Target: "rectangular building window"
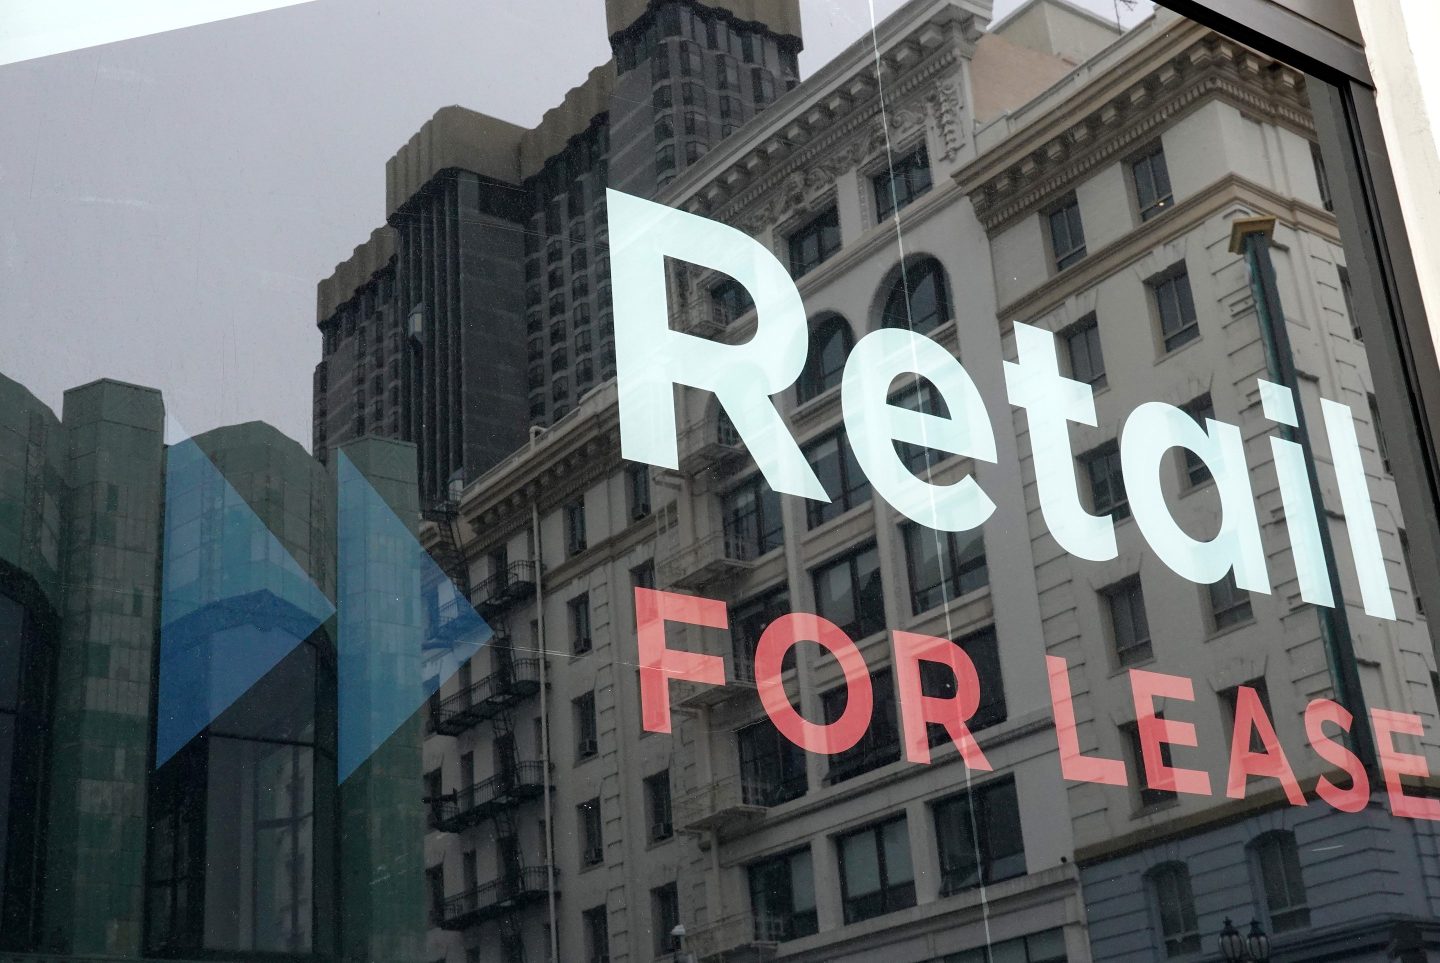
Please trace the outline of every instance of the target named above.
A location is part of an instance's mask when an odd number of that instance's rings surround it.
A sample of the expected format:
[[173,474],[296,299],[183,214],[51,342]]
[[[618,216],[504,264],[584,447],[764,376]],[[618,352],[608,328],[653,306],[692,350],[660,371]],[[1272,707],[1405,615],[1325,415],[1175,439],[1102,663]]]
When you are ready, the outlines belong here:
[[828,502],[806,500],[808,527],[813,528],[871,500],[872,491],[868,478],[861,468],[844,431],[840,430],[805,447],[805,457],[832,501]]
[[837,839],[841,875],[844,922],[849,924],[913,906],[916,899],[906,820],[903,816],[844,835]]
[[572,556],[584,551],[587,547],[586,522],[585,508],[582,500],[565,505],[564,512],[567,554]]
[[[994,627],[987,627],[955,640],[974,666],[980,687],[980,701],[967,724],[972,733],[1004,721],[1007,713],[999,656],[997,636]],[[955,697],[957,686],[956,674],[947,666],[938,662],[922,661],[920,665],[920,677],[922,693],[929,697],[950,699]],[[928,723],[927,730],[929,744],[933,748],[947,743],[951,738],[944,726],[936,723]]]
[[679,923],[680,914],[677,883],[671,882],[651,890],[651,918],[653,949],[657,956],[670,955],[677,947],[677,940],[671,933]]
[[1250,621],[1253,617],[1249,593],[1239,588],[1231,571],[1218,581],[1209,585],[1207,591],[1213,630],[1218,631]]
[[964,532],[939,532],[911,523],[904,527],[903,532],[913,614],[918,614],[988,585],[988,570],[983,537],[979,528]]
[[606,906],[602,905],[585,910],[582,914],[583,937],[586,954],[585,963],[609,963],[608,911]]
[[932,185],[932,174],[926,146],[922,144],[911,152],[896,160],[892,166],[872,179],[878,221],[883,221],[929,190]]
[[[739,603],[731,610],[730,623],[733,677],[737,682],[754,683],[754,654],[761,634],[775,620],[790,612],[789,591],[787,586],[781,586]],[[782,670],[794,668],[797,648],[791,647],[786,654]]]
[[756,940],[763,942],[782,942],[816,934],[818,929],[811,851],[808,846],[751,864],[747,870]]
[[1031,963],[1068,963],[1069,958],[1066,951],[1064,929],[1055,928],[1000,942],[996,942],[945,956],[941,963]]
[[728,325],[754,306],[748,291],[736,281],[728,278],[711,288],[710,296],[714,320],[719,324]]
[[655,574],[655,568],[653,559],[648,559],[631,569],[631,579],[633,588],[655,589],[656,585]]
[[936,803],[933,808],[941,875],[941,895],[949,895],[982,885],[987,885],[1026,874],[1026,864],[1016,788],[1013,779],[1006,778],[992,781],[965,793]]
[[585,866],[597,865],[604,860],[603,825],[599,797],[585,801],[577,806],[577,822],[579,826],[579,837],[582,843],[582,860]]
[[645,465],[632,465],[627,467],[625,475],[629,511],[631,520],[639,520],[649,515],[651,511],[651,491],[649,467]]
[[428,916],[432,926],[438,926],[443,913],[443,908],[446,897],[444,886],[443,867],[438,865],[426,869],[425,873],[428,908]]
[[1383,470],[1388,474],[1392,473],[1388,444],[1381,422],[1377,399],[1375,394],[1371,393],[1367,395],[1368,408],[1375,436],[1377,453],[1380,457]]
[[598,724],[594,692],[588,692],[573,700],[572,706],[576,736],[576,752],[577,760],[585,760],[598,755]]
[[1353,339],[1358,342],[1363,342],[1363,334],[1358,314],[1355,309],[1351,278],[1347,268],[1342,265],[1337,267],[1338,281],[1346,314],[1350,324]]
[[813,578],[817,613],[832,622],[853,639],[860,639],[885,628],[884,596],[877,549],[873,543],[815,570]]
[[673,834],[672,800],[669,768],[644,779],[644,784],[648,826],[648,837],[651,843],[669,839]]
[[[1227,735],[1233,734],[1237,712],[1240,686],[1236,686],[1222,691],[1218,695],[1222,710],[1222,720]],[[1246,682],[1244,686],[1253,690],[1267,719],[1274,723],[1275,718],[1268,691],[1268,686],[1263,676]],[[1248,745],[1249,752],[1266,752],[1264,743],[1257,731],[1252,728]]]
[[[885,669],[871,673],[873,704],[869,725],[861,739],[850,749],[830,756],[827,782],[838,783],[897,761],[900,757],[900,741],[897,720],[894,688],[890,669]],[[848,703],[848,689],[842,685],[823,693],[822,707],[825,723],[837,722]]]
[[1265,907],[1271,923],[1271,932],[1278,934],[1310,926],[1307,892],[1303,877],[1295,836],[1289,831],[1274,831],[1264,835],[1253,846],[1254,857],[1257,864]]
[[1103,591],[1102,598],[1109,619],[1112,637],[1119,665],[1126,667],[1152,658],[1152,648],[1141,582],[1137,576],[1125,580]]
[[1161,145],[1156,143],[1151,150],[1131,164],[1131,171],[1136,194],[1137,204],[1142,221],[1146,221],[1173,206],[1173,194],[1164,153]]
[[1071,378],[1097,389],[1107,387],[1107,380],[1096,314],[1091,313],[1066,329],[1061,336],[1064,342],[1069,363]]
[[1182,264],[1163,277],[1150,283],[1150,288],[1160,322],[1162,340],[1165,352],[1171,351],[1199,337],[1198,319],[1186,267]]
[[791,277],[798,279],[827,259],[840,249],[841,243],[838,208],[831,206],[789,236],[788,242]]
[[736,731],[742,788],[742,800],[748,805],[772,807],[797,798],[808,790],[805,755],[802,750],[777,730],[767,717]]
[[1319,144],[1311,142],[1310,151],[1312,162],[1322,206],[1328,212],[1333,212],[1335,208],[1332,190],[1322,151]]
[[[1131,764],[1131,770],[1135,775],[1135,784],[1138,788],[1138,799],[1142,808],[1163,804],[1176,798],[1176,794],[1169,790],[1152,787],[1147,780],[1143,754],[1138,726],[1134,723],[1129,723],[1119,727],[1125,740]],[[1159,746],[1162,765],[1169,767],[1173,762],[1170,744],[1162,741]],[[1163,714],[1156,712],[1156,718],[1163,718]]]
[[1049,227],[1052,254],[1057,270],[1063,270],[1083,259],[1086,255],[1086,246],[1082,222],[1077,200],[1072,196],[1047,215]]
[[1111,442],[1080,456],[1079,460],[1088,478],[1091,498],[1091,508],[1095,515],[1111,514],[1117,520],[1129,517],[1131,513],[1126,493],[1118,444]]
[[589,599],[587,593],[576,597],[568,603],[571,627],[572,651],[577,656],[590,652],[592,647],[592,635]]
[[[949,417],[948,407],[941,398],[933,383],[918,375],[906,378],[904,386],[890,397],[888,403],[892,406],[945,418]],[[895,450],[908,469],[918,477],[923,477],[928,470],[950,456],[951,453],[908,442],[894,441]]]
[[752,560],[781,547],[785,543],[779,496],[769,487],[762,475],[757,473],[726,494],[722,500],[722,516],[726,557],[741,560]]
[[[1184,462],[1182,483],[1187,487],[1197,486],[1209,480],[1212,476],[1210,469],[1203,459],[1187,448],[1181,448]],[[1209,392],[1182,406],[1182,410],[1192,418],[1203,429],[1208,430],[1206,421],[1215,418],[1215,412]]]
[[1202,948],[1188,867],[1179,861],[1165,863],[1148,872],[1147,879],[1154,896],[1162,941],[1167,959],[1197,952]]
[[1425,617],[1425,610],[1423,601],[1418,591],[1412,565],[1410,547],[1407,534],[1403,529],[1398,532],[1403,565],[1405,569],[1407,580],[1406,584],[1410,589],[1417,617]]

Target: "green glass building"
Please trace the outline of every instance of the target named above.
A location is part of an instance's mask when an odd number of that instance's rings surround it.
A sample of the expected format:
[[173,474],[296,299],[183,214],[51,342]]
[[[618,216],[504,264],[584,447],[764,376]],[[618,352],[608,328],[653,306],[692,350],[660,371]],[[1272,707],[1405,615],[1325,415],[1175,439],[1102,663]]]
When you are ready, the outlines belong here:
[[[269,425],[251,423],[209,431],[192,439],[222,483],[175,491],[163,400],[156,390],[105,380],[68,391],[60,418],[18,383],[0,376],[0,962],[134,959],[419,961],[424,951],[421,725],[414,717],[337,786],[335,617],[331,615],[158,767],[155,732],[167,709],[157,697],[164,585],[199,585],[202,597],[224,597],[236,579],[260,586],[219,610],[190,612],[212,638],[262,639],[276,601],[261,572],[280,548],[332,604],[336,593],[336,480],[330,469]],[[345,454],[400,518],[414,527],[419,518],[413,447],[368,437],[345,447]],[[223,508],[255,519],[248,551],[217,519],[217,489],[234,501]]]

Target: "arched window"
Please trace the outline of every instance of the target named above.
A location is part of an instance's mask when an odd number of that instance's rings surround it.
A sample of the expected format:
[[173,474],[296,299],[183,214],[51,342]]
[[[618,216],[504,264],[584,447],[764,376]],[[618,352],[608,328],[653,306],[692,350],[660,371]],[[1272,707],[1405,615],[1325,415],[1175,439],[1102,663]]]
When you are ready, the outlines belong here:
[[1252,843],[1251,848],[1272,933],[1280,933],[1309,926],[1310,920],[1306,890],[1302,875],[1297,845],[1293,833],[1284,830],[1266,833]]
[[1185,863],[1176,861],[1162,864],[1149,871],[1147,881],[1157,912],[1161,940],[1166,957],[1176,957],[1199,951],[1201,943],[1189,872]]
[[933,330],[952,318],[944,269],[933,257],[905,265],[904,270],[898,273],[884,303],[881,319],[881,327],[909,328],[923,334]]
[[798,401],[803,403],[817,396],[840,382],[844,364],[852,345],[852,335],[848,322],[840,315],[828,315],[821,320],[812,328],[806,364],[797,385]]

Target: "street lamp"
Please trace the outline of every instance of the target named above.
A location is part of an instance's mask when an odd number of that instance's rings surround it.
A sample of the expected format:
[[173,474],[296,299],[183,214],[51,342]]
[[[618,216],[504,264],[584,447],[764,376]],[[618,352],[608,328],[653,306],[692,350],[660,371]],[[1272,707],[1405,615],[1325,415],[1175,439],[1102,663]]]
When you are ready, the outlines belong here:
[[1270,939],[1257,920],[1252,920],[1249,933],[1243,936],[1228,916],[1219,937],[1220,949],[1227,963],[1268,963],[1271,951]]
[[1224,921],[1224,926],[1219,936],[1220,949],[1227,963],[1238,963],[1243,960],[1247,954],[1245,942],[1240,933],[1234,926],[1230,918],[1226,917]]
[[1251,927],[1246,942],[1251,959],[1260,963],[1268,963],[1270,956],[1270,939],[1256,919],[1252,919]]
[[670,932],[670,936],[675,940],[676,950],[674,958],[677,963],[693,963],[692,958],[687,954],[686,943],[687,930],[683,923],[679,923]]

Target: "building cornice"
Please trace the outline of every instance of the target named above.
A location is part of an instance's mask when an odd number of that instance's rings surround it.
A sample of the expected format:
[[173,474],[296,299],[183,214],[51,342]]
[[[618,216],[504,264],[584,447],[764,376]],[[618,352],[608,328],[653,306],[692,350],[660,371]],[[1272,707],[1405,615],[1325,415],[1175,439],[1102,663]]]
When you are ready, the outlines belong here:
[[881,112],[880,88],[883,83],[885,105],[893,126],[912,123],[933,111],[947,160],[959,153],[966,135],[960,116],[961,87],[958,81],[936,83],[944,72],[956,70],[982,32],[976,12],[955,3],[945,3],[918,24],[906,19],[881,25],[879,69],[868,39],[836,60],[834,77],[824,70],[757,117],[745,148],[715,152],[689,171],[663,199],[666,203],[759,232],[773,212],[789,208],[793,200],[828,189],[837,174],[864,161],[884,145],[885,132],[874,123]]
[[1180,202],[1164,214],[1149,221],[1013,301],[1000,306],[996,315],[1003,329],[1015,321],[1030,322],[1054,310],[1071,297],[1121,272],[1125,266],[1148,256],[1168,242],[1191,231],[1209,219],[1235,209],[1275,216],[1282,225],[1321,236],[1333,243],[1340,244],[1339,228],[1334,216],[1317,207],[1279,193],[1236,174],[1227,174],[1196,194]]
[[531,523],[529,508],[536,504],[543,513],[612,473],[620,463],[619,417],[614,382],[600,386],[570,415],[536,436],[531,442],[467,486],[460,498],[459,515],[474,533],[486,533],[483,539],[467,539],[467,544],[482,548]]
[[1141,146],[1181,115],[1212,99],[1227,102],[1247,113],[1311,138],[1315,137],[1302,73],[1255,53],[1198,25],[1184,24],[1171,29],[1151,47],[1128,58],[1121,57],[1086,87],[1056,101],[1049,109],[953,175],[971,197],[978,217],[991,234],[1047,205],[1090,172]]

